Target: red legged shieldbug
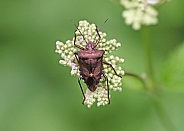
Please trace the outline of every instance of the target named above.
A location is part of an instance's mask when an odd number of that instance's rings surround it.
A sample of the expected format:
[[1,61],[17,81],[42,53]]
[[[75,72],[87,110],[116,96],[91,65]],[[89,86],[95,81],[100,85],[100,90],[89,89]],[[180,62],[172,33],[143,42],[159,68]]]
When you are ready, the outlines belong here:
[[[91,92],[93,92],[95,91],[100,80],[102,76],[105,78],[107,84],[108,96],[108,100],[110,105],[109,90],[108,77],[104,74],[103,69],[103,64],[105,64],[111,67],[116,75],[119,77],[121,77],[121,76],[117,74],[117,73],[111,64],[105,61],[103,61],[103,56],[105,52],[104,50],[99,50],[96,48],[98,45],[101,39],[97,26],[96,27],[96,32],[99,38],[95,41],[86,41],[86,38],[85,40],[84,36],[75,24],[69,19],[71,22],[72,23],[73,23],[77,30],[74,32],[76,32],[78,30],[82,36],[86,43],[86,46],[84,47],[81,46],[76,44],[76,40],[77,36],[76,33],[74,33],[74,46],[80,49],[81,50],[74,53],[74,54],[77,60],[79,66],[80,76],[78,79],[78,82],[84,98],[82,104],[84,104],[85,98],[86,100],[85,95],[82,86],[80,82],[81,78],[85,82],[88,88]],[[104,24],[106,23],[108,19],[104,22]]]

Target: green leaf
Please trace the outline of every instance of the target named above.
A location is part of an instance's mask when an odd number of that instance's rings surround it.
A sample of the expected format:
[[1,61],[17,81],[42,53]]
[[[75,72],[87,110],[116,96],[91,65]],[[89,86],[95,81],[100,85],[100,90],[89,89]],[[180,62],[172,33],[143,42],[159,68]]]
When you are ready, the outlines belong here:
[[170,55],[169,57],[164,64],[162,68],[161,74],[161,78],[162,82],[164,85],[165,86],[170,88],[179,89],[184,89],[184,42],[176,48]]

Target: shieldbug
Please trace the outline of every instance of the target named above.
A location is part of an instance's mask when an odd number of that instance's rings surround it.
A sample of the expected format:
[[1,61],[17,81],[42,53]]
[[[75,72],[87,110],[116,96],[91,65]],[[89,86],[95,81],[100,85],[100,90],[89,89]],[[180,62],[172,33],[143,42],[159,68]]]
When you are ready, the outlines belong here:
[[[105,64],[111,67],[116,75],[119,77],[121,77],[121,76],[117,74],[117,73],[111,64],[106,61],[103,61],[103,56],[105,52],[104,50],[99,50],[96,48],[98,45],[101,39],[97,26],[96,27],[96,32],[98,36],[98,39],[95,41],[86,41],[86,38],[85,40],[84,36],[74,23],[69,19],[74,25],[76,28],[77,29],[74,33],[74,42],[74,46],[80,49],[81,50],[74,53],[79,66],[80,76],[78,79],[78,81],[80,88],[82,92],[83,98],[84,98],[82,104],[84,104],[85,98],[86,100],[85,95],[82,86],[80,82],[81,78],[85,82],[89,90],[93,92],[95,91],[100,80],[102,76],[105,78],[107,85],[108,95],[108,99],[110,105],[109,90],[108,77],[104,74],[103,70],[104,70],[103,64]],[[76,44],[76,40],[77,36],[76,33],[75,33],[78,30],[82,36],[86,43],[86,46],[84,47],[81,46]],[[108,19],[104,22],[104,24],[106,23]]]

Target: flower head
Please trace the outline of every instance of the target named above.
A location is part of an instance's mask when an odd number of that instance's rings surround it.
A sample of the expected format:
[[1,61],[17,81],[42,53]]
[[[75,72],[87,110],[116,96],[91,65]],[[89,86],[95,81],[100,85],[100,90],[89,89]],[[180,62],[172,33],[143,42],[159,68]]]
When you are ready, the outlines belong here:
[[[63,65],[68,66],[71,68],[71,75],[76,75],[80,77],[79,65],[77,60],[76,59],[74,53],[80,50],[78,48],[74,46],[74,38],[71,40],[67,40],[65,44],[63,42],[57,41],[56,44],[56,48],[55,52],[59,54],[61,56],[61,60],[58,62]],[[101,39],[97,47],[96,48],[100,50],[104,50],[105,52],[103,57],[103,61],[105,61],[109,63],[113,66],[116,71],[118,75],[124,75],[124,71],[123,70],[118,64],[124,63],[124,59],[111,55],[109,56],[108,54],[115,50],[118,50],[116,49],[122,45],[114,39],[108,40],[105,39],[106,35],[106,33],[100,32],[99,30],[99,32]],[[97,106],[100,106],[108,104],[108,93],[106,79],[102,77],[99,82],[97,86],[97,89],[93,92],[92,92],[88,89],[87,89],[85,94],[86,100],[85,98],[84,104],[88,106],[86,107],[91,107],[96,100],[97,102]],[[76,31],[76,44],[81,46],[81,47],[85,48],[86,44],[85,40],[88,41],[94,41],[98,40],[98,37],[95,24],[90,24],[85,20],[81,21],[79,21],[78,31]],[[115,91],[120,91],[122,90],[121,85],[122,85],[121,80],[121,78],[116,75],[115,74],[113,69],[107,65],[103,65],[104,69],[103,71],[106,76],[108,77],[109,89]],[[79,29],[83,35],[83,36],[80,34]],[[84,35],[85,41],[83,38]]]
[[154,25],[158,23],[158,17],[157,19],[158,13],[158,11],[153,7],[156,5],[164,2],[168,0],[120,0],[121,5],[123,5],[125,9],[122,13],[123,18],[124,17],[126,25],[132,25],[133,29],[138,30],[141,28],[141,25],[147,25],[145,26]]

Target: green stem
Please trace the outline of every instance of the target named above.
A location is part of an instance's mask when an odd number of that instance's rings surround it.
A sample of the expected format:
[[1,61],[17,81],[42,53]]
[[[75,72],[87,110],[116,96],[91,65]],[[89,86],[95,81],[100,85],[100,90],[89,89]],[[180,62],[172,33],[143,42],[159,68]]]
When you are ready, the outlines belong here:
[[125,76],[130,76],[135,78],[141,81],[143,85],[143,86],[146,90],[146,85],[144,79],[141,77],[137,75],[132,73],[127,72],[126,71]]
[[145,27],[147,26],[143,27],[142,32],[142,40],[144,52],[145,60],[145,66],[147,78],[146,83],[148,90],[154,90],[155,86],[154,85],[154,75],[153,70],[151,57],[151,53],[150,40],[149,27]]

